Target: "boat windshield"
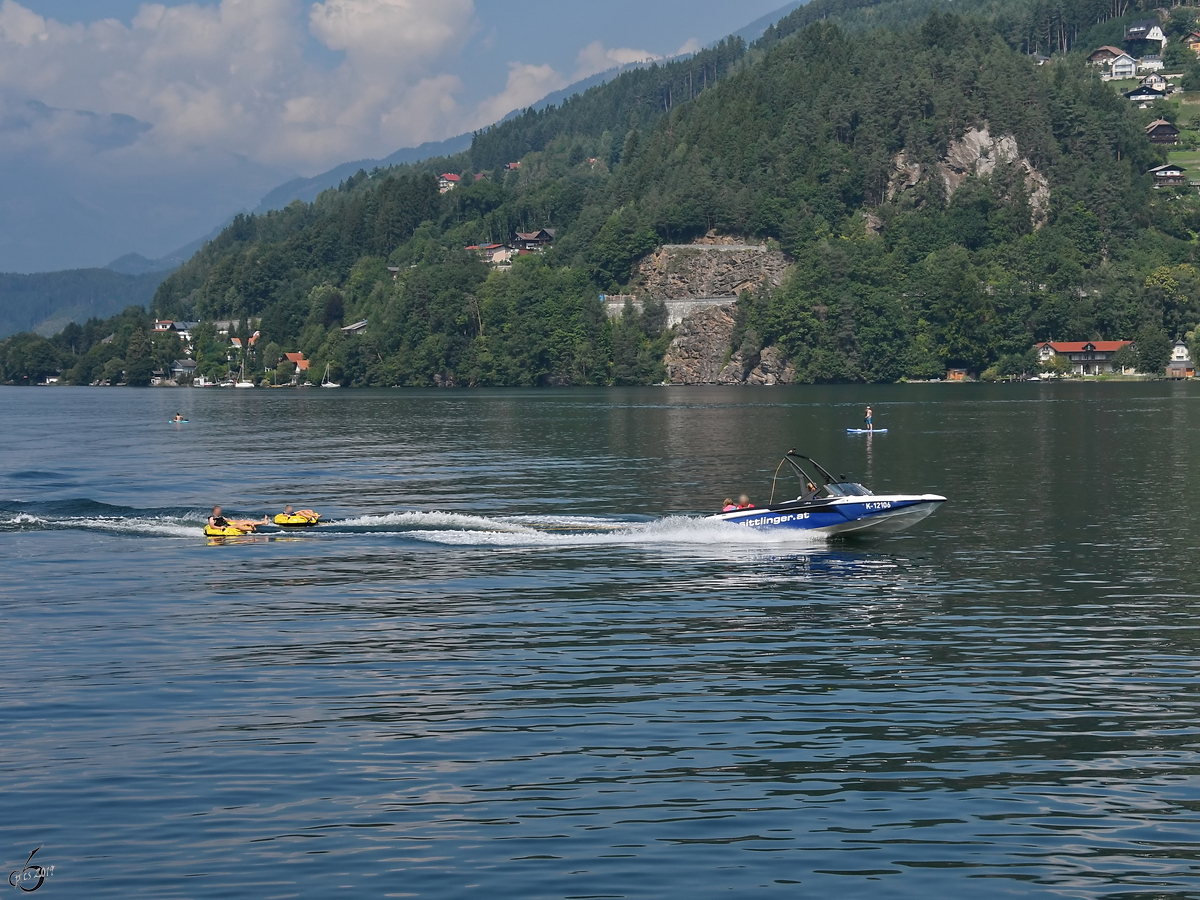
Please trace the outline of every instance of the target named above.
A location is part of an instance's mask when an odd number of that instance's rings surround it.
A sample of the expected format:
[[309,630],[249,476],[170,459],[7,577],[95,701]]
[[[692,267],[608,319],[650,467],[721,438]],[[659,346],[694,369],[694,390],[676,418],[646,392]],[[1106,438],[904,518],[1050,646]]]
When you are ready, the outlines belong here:
[[860,484],[847,482],[833,483],[825,485],[825,489],[831,496],[838,497],[861,496],[873,496],[872,492]]

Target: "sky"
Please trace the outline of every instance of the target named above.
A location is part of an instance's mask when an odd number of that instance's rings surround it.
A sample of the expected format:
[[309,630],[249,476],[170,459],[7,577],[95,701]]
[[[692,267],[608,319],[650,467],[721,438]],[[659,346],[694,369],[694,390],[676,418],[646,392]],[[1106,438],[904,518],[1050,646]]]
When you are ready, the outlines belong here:
[[689,0],[591,0],[217,0],[153,3],[131,0],[0,0],[0,271],[27,272],[105,264],[126,251],[158,257],[202,235],[294,175],[315,175],[347,160],[384,157],[397,149],[479,128],[582,78],[624,63],[695,50],[784,5],[784,0]]

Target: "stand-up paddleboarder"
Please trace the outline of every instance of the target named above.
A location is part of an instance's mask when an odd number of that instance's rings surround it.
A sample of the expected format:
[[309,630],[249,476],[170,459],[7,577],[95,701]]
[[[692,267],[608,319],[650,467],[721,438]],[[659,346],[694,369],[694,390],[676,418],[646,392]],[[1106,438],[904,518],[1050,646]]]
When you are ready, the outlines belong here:
[[866,430],[870,433],[873,432],[873,419],[871,407],[868,405],[865,410],[865,415],[864,417]]

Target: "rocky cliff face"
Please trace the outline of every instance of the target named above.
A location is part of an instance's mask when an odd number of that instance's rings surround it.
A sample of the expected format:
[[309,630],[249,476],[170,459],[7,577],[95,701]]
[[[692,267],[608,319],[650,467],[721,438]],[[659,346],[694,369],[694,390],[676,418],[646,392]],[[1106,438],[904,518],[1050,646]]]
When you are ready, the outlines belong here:
[[753,384],[757,385],[790,384],[795,380],[795,371],[783,358],[782,353],[774,346],[765,348],[747,358],[741,351],[731,352],[731,345],[736,327],[734,308],[730,307],[711,307],[692,312],[680,323],[664,358],[668,382],[672,384]]
[[764,281],[773,286],[778,286],[788,265],[787,257],[781,252],[768,250],[764,247],[740,244],[666,245],[643,260],[636,273],[633,290],[639,297],[661,300],[707,297],[735,296],[742,291],[759,287]]
[[899,153],[893,161],[893,172],[887,194],[889,200],[918,184],[924,176],[937,177],[943,181],[948,199],[969,175],[984,177],[993,174],[999,166],[1015,165],[1021,170],[1029,202],[1032,226],[1036,229],[1045,224],[1049,210],[1050,190],[1047,178],[1036,169],[1028,158],[1021,156],[1015,137],[1011,135],[991,136],[985,123],[979,127],[966,131],[962,137],[950,145],[945,156],[930,173],[926,171],[921,164],[908,158],[904,152]]
[[[761,384],[790,383],[795,373],[784,364],[776,348],[767,348],[747,360],[730,346],[736,329],[735,298],[741,291],[780,286],[789,263],[784,253],[758,245],[748,245],[734,238],[709,235],[694,245],[666,245],[643,260],[638,268],[632,288],[639,300],[646,299],[662,300],[681,315],[671,317],[676,332],[664,359],[668,382],[675,384]],[[700,298],[729,298],[727,303],[696,304]]]

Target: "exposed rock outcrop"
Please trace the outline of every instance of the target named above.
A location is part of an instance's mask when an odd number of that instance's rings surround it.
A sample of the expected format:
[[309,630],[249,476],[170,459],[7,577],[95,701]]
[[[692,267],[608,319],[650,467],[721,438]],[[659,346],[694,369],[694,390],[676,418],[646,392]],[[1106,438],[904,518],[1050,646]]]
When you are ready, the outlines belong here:
[[[1049,210],[1050,189],[1048,179],[1035,168],[1029,158],[1021,156],[1015,136],[1008,134],[993,137],[986,123],[967,132],[949,146],[945,156],[936,166],[936,176],[942,179],[948,200],[968,176],[985,177],[991,175],[1001,166],[1015,165],[1023,171],[1024,186],[1028,197],[1032,225],[1036,229],[1045,224]],[[903,151],[895,157],[887,193],[889,201],[899,194],[916,186],[926,174],[921,164],[911,159]]]
[[747,360],[740,351],[730,354],[729,350],[737,325],[732,307],[711,307],[689,314],[679,326],[664,358],[668,382],[674,384],[745,384],[760,385],[789,384],[795,381],[795,371],[784,359],[780,350],[773,346],[765,348]]
[[731,307],[710,307],[697,310],[684,318],[679,325],[665,355],[666,379],[670,384],[718,384],[726,362],[736,323]]
[[772,286],[779,286],[789,262],[782,252],[769,250],[762,246],[722,243],[723,244],[667,245],[644,259],[639,266],[631,290],[640,297],[667,300],[704,297],[735,296],[743,290],[754,289],[764,282]]

